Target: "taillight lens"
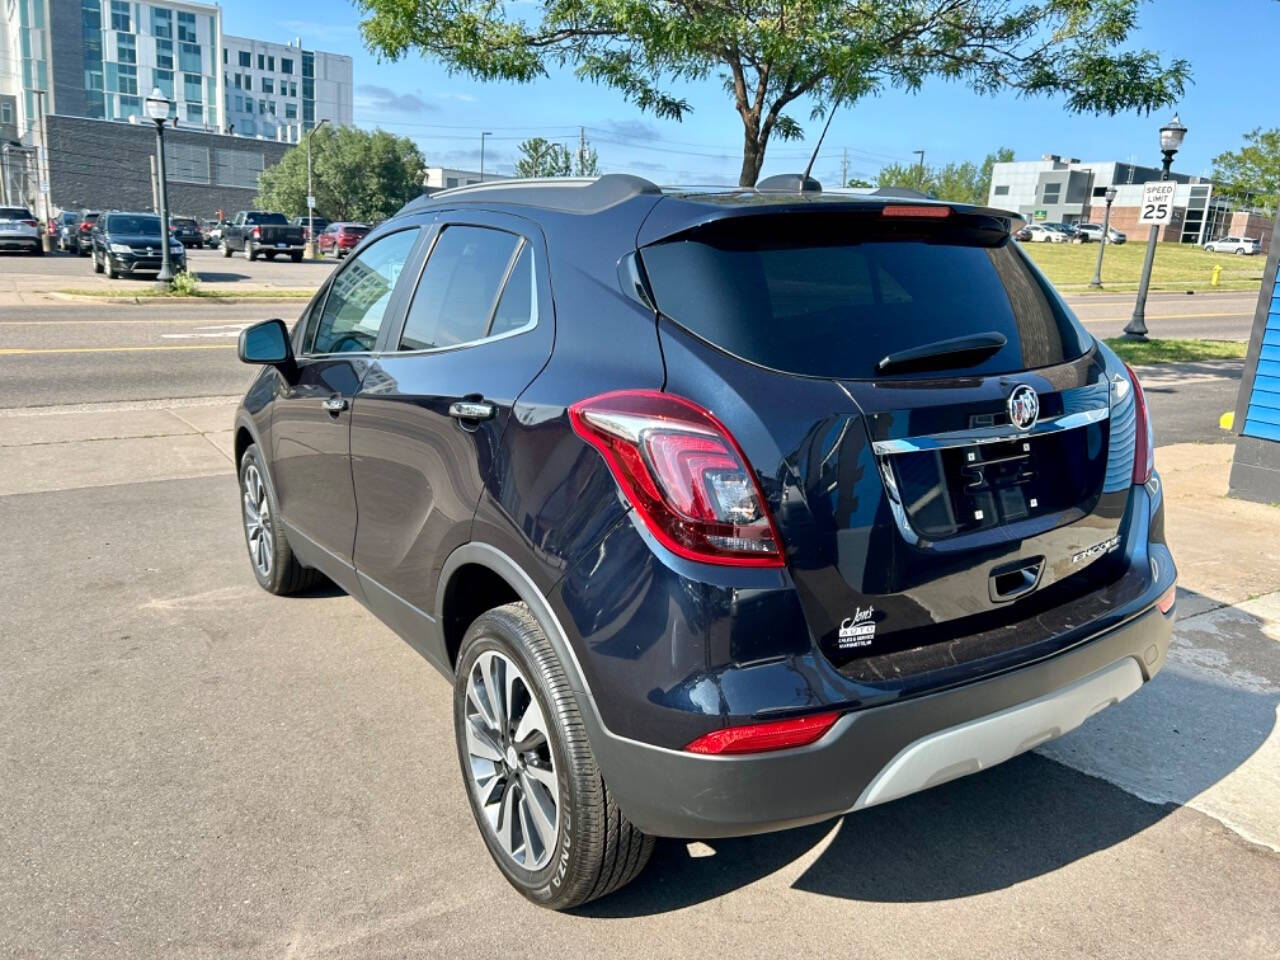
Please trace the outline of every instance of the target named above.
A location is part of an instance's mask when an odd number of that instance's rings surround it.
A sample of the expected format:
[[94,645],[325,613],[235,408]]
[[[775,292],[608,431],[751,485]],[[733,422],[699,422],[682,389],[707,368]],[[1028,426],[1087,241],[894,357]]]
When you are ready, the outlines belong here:
[[82,222],[79,226],[80,232],[89,232],[93,225],[89,222]]
[[1144,392],[1137,375],[1129,365],[1125,364],[1126,370],[1133,385],[1136,423],[1135,459],[1132,479],[1134,484],[1145,484],[1151,477],[1154,470],[1154,437]]
[[21,221],[23,224],[33,228],[37,228],[39,224],[37,220],[31,219],[25,219]]
[[731,727],[713,731],[695,740],[686,746],[686,751],[703,754],[720,755],[768,752],[811,744],[825,735],[839,717],[840,713],[825,713],[789,719]]
[[260,239],[261,233],[259,227],[254,226],[252,230],[252,237],[255,239]]
[[1176,587],[1171,587],[1157,602],[1157,607],[1162,614],[1167,614],[1173,609],[1176,598]]
[[917,204],[902,204],[900,205],[887,205],[882,208],[881,215],[885,217],[924,218],[945,218],[950,216],[953,212],[950,206]]
[[778,534],[758,484],[739,446],[725,427],[707,411],[687,399],[655,391],[615,391],[575,403],[568,410],[574,431],[603,455],[616,481],[651,533],[668,549],[680,556],[702,562],[739,566],[778,567],[783,565]]

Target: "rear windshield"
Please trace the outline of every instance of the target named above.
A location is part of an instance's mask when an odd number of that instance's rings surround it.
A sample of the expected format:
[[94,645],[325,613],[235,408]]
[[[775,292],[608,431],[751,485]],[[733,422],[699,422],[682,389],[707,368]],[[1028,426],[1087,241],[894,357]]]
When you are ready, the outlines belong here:
[[106,225],[107,231],[112,233],[151,236],[160,236],[161,232],[159,218],[154,216],[122,215],[110,215]]
[[24,220],[33,219],[32,214],[26,208],[8,207],[0,207],[0,219],[11,220]]
[[1005,224],[992,218],[954,215],[945,221],[891,220],[872,213],[766,215],[722,220],[641,251],[659,310],[700,337],[745,360],[789,373],[845,379],[876,378],[878,362],[887,355],[938,341],[990,332],[1002,334],[1008,342],[997,352],[956,372],[987,375],[1041,367],[1077,358],[1089,347],[1087,335],[1073,323],[1060,299],[1011,242]]
[[282,213],[259,213],[255,212],[247,214],[246,223],[253,225],[288,225],[288,220]]
[[173,225],[187,228],[196,227],[198,226],[195,220],[182,218],[175,218],[171,221]]

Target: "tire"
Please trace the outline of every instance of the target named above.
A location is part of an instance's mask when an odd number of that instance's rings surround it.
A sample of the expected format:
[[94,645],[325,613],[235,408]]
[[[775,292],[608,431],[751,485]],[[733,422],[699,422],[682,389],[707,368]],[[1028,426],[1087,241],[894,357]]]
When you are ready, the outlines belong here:
[[220,248],[223,258],[230,258],[233,252],[227,244],[223,243]]
[[115,280],[118,276],[112,263],[109,257],[104,254],[103,258],[106,277],[110,280]]
[[246,259],[251,262],[256,261],[258,255],[252,242],[246,239],[244,249],[244,255]]
[[[621,814],[596,765],[580,714],[563,669],[542,630],[525,604],[512,603],[487,611],[468,628],[461,645],[454,689],[455,738],[467,795],[479,829],[492,858],[509,882],[531,902],[554,910],[568,909],[611,893],[633,880],[649,861],[654,839],[640,832]],[[504,677],[494,683],[505,701],[508,671],[514,665],[518,679],[510,685],[512,703],[503,705],[493,724],[468,694],[468,687],[487,688],[486,678]],[[554,806],[553,842],[539,844],[535,835],[524,839],[524,823],[535,824],[529,834],[544,835],[547,831],[548,798]],[[533,745],[517,753],[512,730],[533,718],[522,742]],[[544,811],[543,827],[538,830],[534,807]],[[506,822],[514,823],[505,840],[499,838]],[[487,813],[481,796],[493,798]],[[555,784],[556,796],[551,798],[548,782]],[[528,770],[541,770],[539,777],[530,776]],[[514,814],[509,822],[503,811]]]
[[301,262],[302,258],[302,252],[294,252],[290,254],[290,258],[292,262],[297,263]]
[[1235,249],[1235,255],[1240,256],[1245,254],[1245,251],[1243,247]]
[[95,274],[102,274],[104,271],[104,267],[100,260],[96,251],[91,251],[91,254],[93,266],[93,270]]
[[[309,589],[324,579],[318,570],[305,567],[299,562],[288,544],[273,487],[256,444],[251,444],[242,455],[239,471],[242,524],[252,572],[261,587],[272,594],[286,595]],[[256,537],[251,531],[255,527],[259,532]]]

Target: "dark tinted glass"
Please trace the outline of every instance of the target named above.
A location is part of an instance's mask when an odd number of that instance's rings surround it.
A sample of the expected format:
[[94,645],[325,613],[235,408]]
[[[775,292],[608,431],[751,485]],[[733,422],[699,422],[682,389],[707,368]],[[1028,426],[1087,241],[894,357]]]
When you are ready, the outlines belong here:
[[288,225],[288,220],[283,214],[277,213],[252,213],[247,216],[246,223],[253,225]]
[[522,328],[536,320],[536,292],[532,253],[528,244],[524,244],[512,269],[498,304],[489,333],[495,336]]
[[390,234],[378,240],[349,262],[334,279],[325,301],[313,338],[310,353],[332,353],[370,351],[374,348],[394,288],[417,236],[417,230],[410,229]]
[[109,233],[159,237],[161,233],[160,220],[156,216],[111,214],[108,218],[105,228]]
[[449,226],[442,232],[433,249],[413,298],[400,347],[409,350],[445,347],[478,340],[485,336],[501,284],[520,240],[516,235],[502,231],[470,226]]
[[29,210],[25,208],[11,207],[0,207],[0,219],[21,220],[33,218]]
[[1059,298],[1010,241],[1004,226],[991,218],[951,216],[947,221],[889,220],[873,209],[869,214],[762,216],[722,221],[674,240],[643,249],[642,255],[660,311],[698,335],[743,359],[788,372],[836,378],[871,378],[885,355],[941,340],[992,331],[1005,335],[1008,344],[990,357],[957,372],[986,375],[1040,367],[1078,357],[1087,347],[1087,337],[1071,320]]

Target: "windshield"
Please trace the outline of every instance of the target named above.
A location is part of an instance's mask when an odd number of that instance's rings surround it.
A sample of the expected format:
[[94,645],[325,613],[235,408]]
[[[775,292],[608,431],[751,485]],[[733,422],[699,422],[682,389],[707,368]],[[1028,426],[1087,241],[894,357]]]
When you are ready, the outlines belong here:
[[246,218],[246,223],[253,225],[288,225],[288,220],[283,214],[277,213],[249,213]]
[[943,340],[993,332],[1005,336],[1005,346],[959,373],[987,375],[1040,367],[1078,358],[1091,341],[1073,321],[1059,297],[1010,240],[1005,228],[989,218],[953,217],[945,221],[894,221],[863,215],[783,215],[725,219],[641,251],[659,311],[697,335],[743,359],[786,372],[842,379],[876,378],[878,361],[890,354]]
[[26,208],[8,207],[0,207],[0,219],[13,220],[24,220],[33,219],[32,215]]
[[137,215],[111,215],[106,225],[107,232],[112,233],[159,237],[161,233],[159,218],[155,216]]

